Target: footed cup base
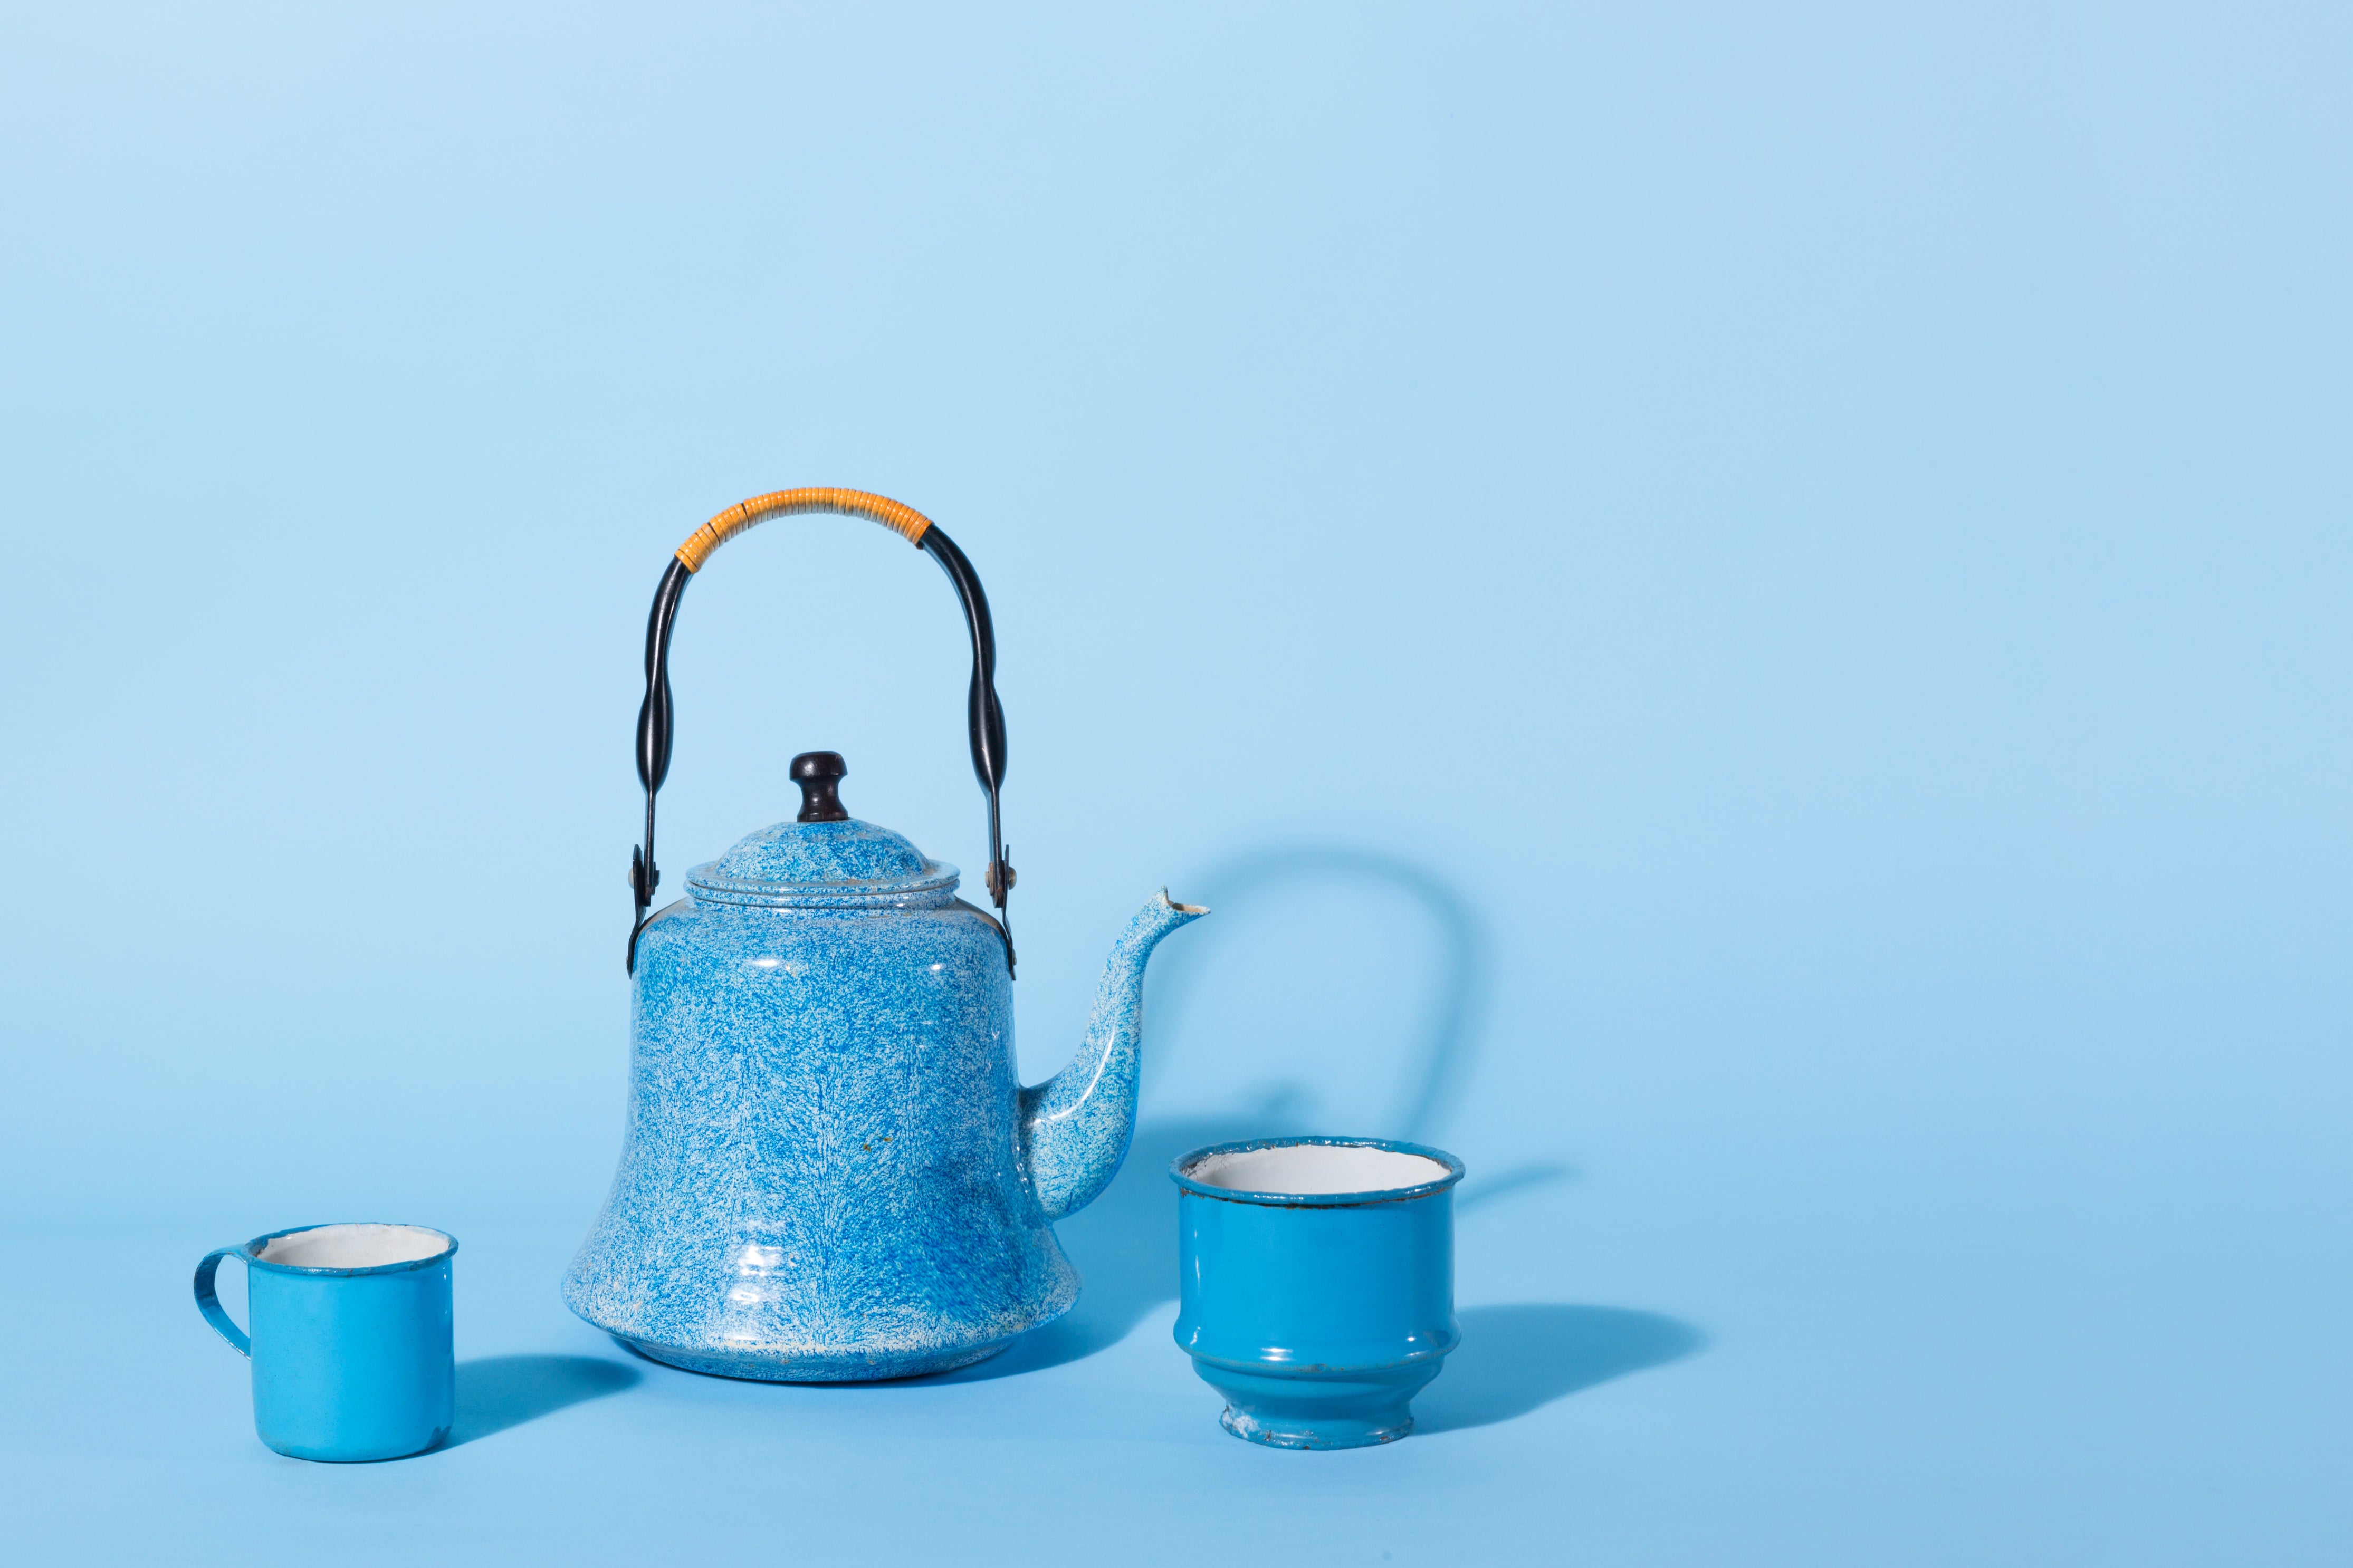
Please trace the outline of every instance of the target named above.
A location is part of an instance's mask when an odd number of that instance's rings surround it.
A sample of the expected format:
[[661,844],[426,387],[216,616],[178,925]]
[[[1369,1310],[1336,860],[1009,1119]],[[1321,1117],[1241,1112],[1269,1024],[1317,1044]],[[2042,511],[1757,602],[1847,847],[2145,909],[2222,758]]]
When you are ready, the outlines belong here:
[[1372,1425],[1323,1421],[1297,1425],[1294,1429],[1280,1429],[1264,1426],[1257,1418],[1229,1405],[1220,1414],[1220,1424],[1230,1435],[1268,1447],[1304,1449],[1333,1449],[1381,1445],[1402,1438],[1412,1431],[1413,1421],[1409,1410],[1396,1425]]
[[1409,1401],[1440,1372],[1442,1363],[1434,1358],[1403,1365],[1319,1375],[1251,1373],[1197,1360],[1196,1372],[1228,1400],[1219,1422],[1231,1435],[1263,1446],[1300,1449],[1335,1449],[1375,1446],[1406,1437],[1414,1427]]

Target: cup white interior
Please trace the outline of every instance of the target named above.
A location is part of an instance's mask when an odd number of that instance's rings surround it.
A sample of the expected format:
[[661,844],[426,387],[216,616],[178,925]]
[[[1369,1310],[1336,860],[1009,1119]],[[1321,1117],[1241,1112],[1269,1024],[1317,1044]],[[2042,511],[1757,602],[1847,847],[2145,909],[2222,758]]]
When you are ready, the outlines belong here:
[[418,1226],[381,1224],[338,1224],[313,1227],[272,1238],[258,1255],[262,1261],[297,1268],[364,1268],[433,1258],[450,1247],[449,1238],[440,1233]]
[[1387,1191],[1420,1185],[1445,1178],[1450,1167],[1424,1156],[1385,1149],[1350,1145],[1300,1143],[1210,1154],[1185,1172],[1195,1182],[1226,1190],[1293,1195],[1318,1195]]

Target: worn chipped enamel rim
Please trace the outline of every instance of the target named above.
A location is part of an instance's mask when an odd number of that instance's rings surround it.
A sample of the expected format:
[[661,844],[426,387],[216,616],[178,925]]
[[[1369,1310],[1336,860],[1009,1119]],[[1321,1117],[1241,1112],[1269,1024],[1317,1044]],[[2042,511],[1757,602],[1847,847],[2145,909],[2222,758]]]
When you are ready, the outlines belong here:
[[[379,1221],[342,1221],[297,1226],[255,1237],[237,1249],[247,1267],[293,1275],[350,1277],[403,1272],[433,1267],[452,1258],[459,1245],[455,1237],[436,1228],[406,1222]],[[423,1258],[368,1266],[340,1268],[308,1267],[265,1259],[259,1256],[269,1244],[284,1237],[345,1225],[375,1225],[423,1232],[440,1237],[447,1245],[440,1250]]]
[[[1457,1156],[1434,1147],[1401,1141],[1362,1137],[1293,1136],[1239,1141],[1201,1147],[1178,1157],[1169,1167],[1169,1175],[1183,1192],[1205,1198],[1271,1206],[1301,1207],[1358,1206],[1418,1199],[1449,1189],[1462,1179],[1466,1169]],[[1394,1189],[1324,1194],[1260,1193],[1214,1186],[1193,1179],[1187,1172],[1213,1156],[1303,1145],[1366,1148],[1421,1157],[1445,1166],[1447,1174],[1429,1182]]]

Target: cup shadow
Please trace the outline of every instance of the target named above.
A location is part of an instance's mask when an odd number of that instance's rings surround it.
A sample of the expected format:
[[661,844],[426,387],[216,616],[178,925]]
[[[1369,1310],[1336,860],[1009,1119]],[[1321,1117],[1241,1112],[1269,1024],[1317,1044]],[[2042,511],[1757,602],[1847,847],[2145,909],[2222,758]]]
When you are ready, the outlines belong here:
[[1692,1325],[1661,1314],[1620,1308],[1556,1304],[1517,1304],[1471,1308],[1458,1313],[1462,1337],[1440,1374],[1414,1402],[1416,1434],[1434,1434],[1514,1420],[1562,1397],[1617,1378],[1684,1358],[1705,1349],[1706,1335]]
[[643,1374],[635,1368],[615,1361],[577,1355],[509,1355],[470,1360],[457,1365],[456,1415],[450,1434],[438,1451],[444,1451],[542,1417],[580,1403],[624,1391],[640,1383]]

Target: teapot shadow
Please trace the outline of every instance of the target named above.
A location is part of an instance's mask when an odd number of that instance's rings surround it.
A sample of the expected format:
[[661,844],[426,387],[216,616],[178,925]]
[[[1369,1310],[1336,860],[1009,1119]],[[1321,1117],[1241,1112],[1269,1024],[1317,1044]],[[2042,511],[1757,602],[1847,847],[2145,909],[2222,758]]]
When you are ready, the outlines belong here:
[[940,1377],[944,1382],[982,1381],[1035,1372],[1092,1355],[1122,1341],[1153,1308],[1177,1296],[1176,1191],[1166,1172],[1177,1156],[1201,1145],[1297,1131],[1263,1114],[1250,1117],[1195,1118],[1156,1121],[1138,1128],[1127,1159],[1111,1185],[1088,1207],[1057,1223],[1057,1235],[1084,1280],[1078,1304],[1063,1318],[1023,1336],[1004,1352],[989,1360]]
[[1706,1336],[1692,1325],[1661,1314],[1620,1308],[1554,1304],[1516,1304],[1472,1308],[1459,1312],[1461,1342],[1447,1359],[1444,1370],[1414,1402],[1416,1433],[1426,1435],[1491,1425],[1525,1415],[1553,1401],[1616,1378],[1685,1358],[1705,1348]]
[[457,1366],[456,1415],[450,1434],[437,1451],[444,1451],[560,1411],[572,1405],[627,1390],[642,1381],[642,1373],[629,1365],[606,1359],[574,1355],[510,1355],[469,1360]]
[[[1184,1037],[1187,1015],[1239,944],[1265,937],[1235,917],[1282,907],[1283,898],[1319,892],[1346,896],[1358,908],[1372,894],[1392,920],[1400,904],[1419,916],[1414,948],[1430,984],[1427,1003],[1399,1015],[1368,1057],[1398,1063],[1397,1097],[1380,1126],[1358,1125],[1346,1130],[1429,1142],[1449,1117],[1474,1058],[1490,987],[1493,945],[1483,919],[1472,901],[1441,875],[1394,854],[1347,846],[1303,842],[1268,847],[1233,858],[1187,882],[1210,908],[1228,911],[1227,921],[1210,921],[1164,957],[1153,977],[1151,997],[1155,1024],[1164,1038]],[[1305,1131],[1294,1122],[1279,1131]]]
[[[1243,1115],[1162,1120],[1140,1127],[1126,1162],[1110,1187],[1086,1209],[1058,1223],[1057,1235],[1084,1279],[1081,1300],[1068,1315],[1021,1338],[995,1358],[940,1377],[944,1382],[982,1381],[1045,1370],[1096,1353],[1119,1342],[1155,1308],[1177,1297],[1176,1190],[1166,1173],[1179,1155],[1208,1144],[1300,1131],[1287,1110],[1289,1097],[1278,1095],[1262,1110]],[[1483,1181],[1467,1182],[1457,1212],[1574,1176],[1565,1164],[1542,1163],[1513,1168]],[[1465,1313],[1466,1335],[1473,1316]],[[1521,1324],[1506,1325],[1521,1336]]]
[[[1078,1303],[1066,1317],[1028,1334],[991,1360],[942,1376],[942,1381],[980,1381],[1036,1372],[1089,1356],[1122,1341],[1155,1307],[1176,1298],[1176,1189],[1166,1174],[1176,1158],[1205,1144],[1313,1131],[1376,1131],[1427,1142],[1447,1115],[1473,1056],[1491,966],[1485,926],[1472,904],[1441,876],[1400,857],[1351,847],[1307,842],[1274,846],[1232,859],[1184,885],[1212,908],[1240,911],[1279,892],[1320,888],[1355,892],[1371,887],[1400,895],[1428,921],[1432,1001],[1426,1013],[1399,1021],[1400,1080],[1389,1127],[1335,1129],[1303,1125],[1301,1110],[1310,1100],[1303,1084],[1279,1085],[1247,1110],[1144,1120],[1115,1180],[1090,1205],[1056,1224],[1057,1235],[1085,1282]],[[1151,976],[1148,1005],[1159,1031],[1181,1018],[1218,969],[1226,937],[1214,919],[1173,949]],[[1546,1163],[1472,1184],[1461,1202],[1482,1202],[1523,1186],[1546,1184],[1571,1173],[1567,1167]]]

